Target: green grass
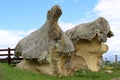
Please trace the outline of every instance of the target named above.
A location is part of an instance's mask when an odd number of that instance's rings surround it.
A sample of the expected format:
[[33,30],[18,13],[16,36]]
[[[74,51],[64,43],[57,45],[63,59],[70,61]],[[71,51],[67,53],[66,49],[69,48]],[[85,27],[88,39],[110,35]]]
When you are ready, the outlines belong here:
[[[14,67],[9,66],[6,64],[0,63],[0,80],[110,80],[112,78],[117,78],[119,77],[120,79],[120,69],[119,70],[115,70],[114,68],[113,73],[107,73],[107,75],[104,71],[96,72],[92,72],[88,70],[80,70],[76,72],[74,76],[63,77],[59,78],[60,77],[55,77],[44,74],[33,73],[28,71],[18,69]],[[120,65],[119,67],[116,68],[120,68]]]

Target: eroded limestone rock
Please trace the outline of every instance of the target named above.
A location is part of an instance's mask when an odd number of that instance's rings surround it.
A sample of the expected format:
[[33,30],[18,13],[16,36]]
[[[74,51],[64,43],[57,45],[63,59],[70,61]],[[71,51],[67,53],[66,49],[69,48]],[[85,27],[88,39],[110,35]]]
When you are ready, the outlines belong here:
[[[71,52],[73,52],[75,50],[72,42],[66,34],[62,31],[57,22],[62,13],[62,12],[59,6],[56,5],[54,6],[48,11],[47,16],[47,20],[43,26],[39,29],[33,32],[29,35],[20,41],[17,45],[15,49],[15,56],[21,56],[25,59],[24,60],[16,66],[24,69],[31,69],[29,68],[33,69],[34,72],[35,70],[49,74],[50,74],[49,71],[47,73],[46,69],[47,71],[46,65],[44,66],[44,64],[48,63],[47,64],[47,67],[50,66],[48,67],[52,66],[53,62],[52,64],[51,60],[53,56],[51,56],[52,49],[54,46],[57,47],[57,52],[59,53],[59,58],[62,58],[63,57],[62,53],[65,53],[67,55]],[[63,75],[65,73],[61,73],[64,72],[60,70],[62,70],[60,66],[58,69],[59,74]],[[65,64],[63,63],[59,63],[58,61],[57,68],[59,65],[63,65]],[[37,68],[37,66],[43,66],[44,69],[41,69],[41,67]],[[33,62],[38,63],[34,65],[34,64],[32,65],[31,62]],[[53,72],[54,74],[54,68],[52,71],[51,69],[51,73]],[[65,63],[65,61],[67,59],[63,59]],[[30,67],[31,64],[32,66]],[[57,43],[57,46],[56,45]]]
[[113,34],[111,30],[110,29],[109,24],[105,18],[101,17],[92,22],[80,24],[69,30],[64,33],[59,26],[57,22],[62,13],[62,12],[59,6],[55,5],[48,11],[47,16],[47,20],[43,26],[39,29],[36,31],[35,31],[28,36],[21,40],[17,45],[15,49],[15,55],[17,56],[21,56],[25,59],[17,65],[18,68],[25,69],[35,72],[40,72],[52,75],[62,76],[66,76],[74,74],[75,72],[76,71],[82,68],[89,69],[92,71],[98,71],[99,69],[100,64],[101,60],[101,56],[106,52],[108,51],[108,45],[104,43],[108,40],[106,39],[109,38],[113,36]]
[[[111,30],[110,29],[109,24],[106,19],[105,19],[102,17],[101,17],[92,22],[86,23],[85,23],[78,25],[74,28],[67,31],[66,32],[66,33],[70,38],[73,42],[75,47],[75,52],[73,53],[77,56],[78,56],[82,57],[85,60],[86,64],[86,65],[88,68],[89,69],[93,71],[98,71],[99,69],[101,57],[104,53],[108,51],[108,45],[103,43],[106,42],[108,36],[109,38],[113,36],[113,34]],[[80,60],[77,62],[81,62]]]

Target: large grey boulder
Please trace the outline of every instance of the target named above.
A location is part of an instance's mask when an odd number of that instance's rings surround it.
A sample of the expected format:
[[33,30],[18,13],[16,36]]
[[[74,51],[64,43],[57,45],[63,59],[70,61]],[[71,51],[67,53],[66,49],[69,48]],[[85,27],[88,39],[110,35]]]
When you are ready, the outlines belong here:
[[46,58],[50,52],[50,51],[56,44],[57,42],[58,52],[62,52],[67,53],[74,51],[74,47],[72,42],[66,34],[62,31],[57,22],[62,13],[62,12],[59,6],[56,5],[50,9],[47,14],[47,20],[43,26],[39,29],[33,32],[29,35],[21,40],[19,42],[15,48],[15,56],[21,56],[25,59],[38,59],[36,60],[40,61]]
[[66,33],[73,42],[76,42],[82,39],[90,41],[92,41],[93,37],[94,39],[96,35],[98,36],[98,40],[104,42],[106,42],[108,36],[109,39],[112,35],[113,37],[113,34],[111,30],[110,31],[110,27],[108,22],[105,18],[101,17],[99,17],[99,18],[91,22],[80,24],[76,26],[74,26],[76,27],[71,29],[67,31],[66,32]]

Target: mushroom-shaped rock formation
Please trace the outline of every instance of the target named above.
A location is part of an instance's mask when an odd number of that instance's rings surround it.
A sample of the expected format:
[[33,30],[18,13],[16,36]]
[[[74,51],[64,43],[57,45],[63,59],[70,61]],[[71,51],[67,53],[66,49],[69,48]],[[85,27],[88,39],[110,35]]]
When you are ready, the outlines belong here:
[[[38,71],[49,74],[53,74],[51,73],[52,71],[50,70],[52,70],[50,66],[52,65],[52,60],[51,60],[53,57],[51,52],[52,52],[51,50],[55,47],[57,48],[57,52],[60,53],[56,55],[59,56],[60,59],[60,55],[64,55],[62,53],[66,53],[65,55],[69,55],[69,53],[74,51],[74,47],[72,42],[66,34],[62,31],[57,22],[62,13],[62,12],[59,6],[57,5],[56,5],[54,6],[48,11],[47,16],[47,20],[43,26],[39,29],[33,32],[29,35],[20,41],[17,45],[15,49],[15,56],[21,56],[25,59],[22,62],[17,65],[17,67],[31,70],[36,71]],[[65,65],[63,64],[65,63],[61,64],[61,65]],[[59,64],[56,65],[59,66]],[[59,70],[57,71],[61,72]],[[62,68],[58,68],[60,69]],[[60,74],[62,73],[58,73]]]
[[[72,56],[71,57],[71,65],[74,70],[74,68],[78,69],[80,66],[73,65],[73,60],[75,63],[75,58],[72,57],[78,56],[77,57],[79,56],[82,60],[83,58],[82,62],[85,61],[86,65],[89,69],[93,71],[97,71],[99,70],[99,66],[102,54],[108,51],[108,47],[107,44],[104,44],[105,41],[106,43],[107,37],[109,38],[113,36],[113,34],[107,21],[107,20],[102,17],[99,18],[92,22],[86,23],[81,24],[76,26],[76,27],[71,29],[67,31],[66,32],[66,33],[72,41],[74,44],[75,48],[75,52],[71,54],[75,54]],[[77,62],[76,65],[79,62],[79,63],[82,61],[76,61]]]

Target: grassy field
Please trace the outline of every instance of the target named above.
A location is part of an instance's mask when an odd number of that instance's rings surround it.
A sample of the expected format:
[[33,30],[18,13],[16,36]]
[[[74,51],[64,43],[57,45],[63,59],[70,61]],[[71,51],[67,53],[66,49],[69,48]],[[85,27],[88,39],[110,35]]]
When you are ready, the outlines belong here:
[[75,75],[73,76],[64,77],[58,78],[60,77],[55,77],[43,74],[32,73],[32,72],[20,70],[14,67],[9,66],[6,64],[0,63],[0,80],[109,80],[113,78],[117,78],[119,77],[120,79],[120,64],[119,67],[118,65],[116,69],[114,68],[112,73],[107,73],[103,70],[99,72],[93,72],[86,70],[81,70],[77,71]]

